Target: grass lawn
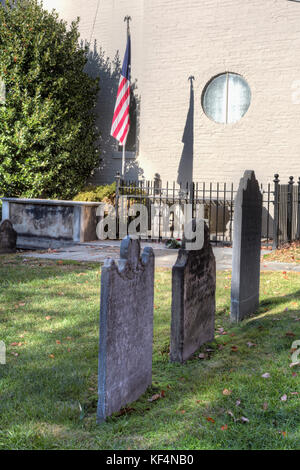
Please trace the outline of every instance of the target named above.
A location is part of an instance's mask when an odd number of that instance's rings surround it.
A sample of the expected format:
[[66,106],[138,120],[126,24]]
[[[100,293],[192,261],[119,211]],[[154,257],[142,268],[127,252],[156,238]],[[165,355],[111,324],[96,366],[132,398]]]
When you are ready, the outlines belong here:
[[[126,410],[111,417],[101,426],[96,426],[98,336],[100,277],[99,265],[26,259],[19,255],[0,257],[0,339],[7,344],[7,364],[0,367],[0,449],[7,449],[211,449],[300,449],[300,366],[290,367],[292,341],[300,339],[300,275],[296,273],[261,273],[261,308],[257,315],[237,326],[229,323],[230,272],[217,273],[217,294],[216,340],[204,348],[184,365],[170,364],[168,354],[169,347],[171,270],[157,269],[155,280],[155,309],[153,375],[152,388]],[[152,396],[159,393],[163,396],[155,401],[148,401]]]

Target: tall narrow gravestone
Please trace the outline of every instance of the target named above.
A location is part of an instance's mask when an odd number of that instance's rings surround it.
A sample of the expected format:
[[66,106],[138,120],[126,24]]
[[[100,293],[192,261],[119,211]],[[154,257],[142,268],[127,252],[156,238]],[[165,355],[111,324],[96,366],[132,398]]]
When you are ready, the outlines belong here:
[[216,273],[216,267],[215,258],[211,247],[208,227],[204,223],[204,240],[203,247],[199,250],[187,250],[183,249],[179,250],[178,258],[172,270],[172,309],[171,332],[170,358],[171,362],[183,362],[189,358],[201,345],[214,339],[215,303]]
[[14,229],[12,224],[10,220],[6,219],[0,223],[0,254],[8,253],[12,253],[16,252],[17,233]]
[[255,312],[259,306],[260,257],[262,217],[262,195],[254,171],[246,170],[240,182],[237,194],[235,199],[234,212],[233,247],[232,268],[231,297],[231,320],[237,322]]
[[127,236],[121,243],[120,258],[116,264],[114,260],[107,259],[102,267],[101,282],[100,329],[98,380],[98,398],[97,419],[98,423],[102,422],[110,415],[119,410],[125,405],[136,400],[143,393],[152,382],[153,311],[154,281],[154,256],[152,248],[146,247],[140,257],[140,241]]

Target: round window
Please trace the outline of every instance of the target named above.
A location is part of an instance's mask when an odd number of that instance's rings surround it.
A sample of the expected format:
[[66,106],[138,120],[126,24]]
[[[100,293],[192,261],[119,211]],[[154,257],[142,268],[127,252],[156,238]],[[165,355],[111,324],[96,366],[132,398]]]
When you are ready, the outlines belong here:
[[205,113],[208,117],[218,123],[227,123],[225,124],[235,123],[243,117],[249,108],[251,100],[251,92],[247,83],[240,75],[233,73],[224,73],[213,78],[205,87],[202,97],[202,106]]

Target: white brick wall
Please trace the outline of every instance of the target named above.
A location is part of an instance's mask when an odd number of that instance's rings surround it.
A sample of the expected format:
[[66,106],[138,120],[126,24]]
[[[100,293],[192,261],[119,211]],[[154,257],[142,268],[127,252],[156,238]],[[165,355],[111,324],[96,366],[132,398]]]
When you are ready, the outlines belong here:
[[[100,0],[97,18],[94,25],[95,14],[98,0],[44,0],[44,6],[56,8],[68,21],[77,16],[81,17],[81,34],[83,39],[95,39],[105,52],[105,57],[112,59],[118,49],[122,60],[125,46],[126,30],[123,20],[126,14],[132,15],[132,79],[137,81],[137,93],[141,100],[139,157],[137,162],[141,172],[147,178],[152,178],[157,171],[164,180],[177,180],[183,146],[182,139],[189,105],[190,93],[189,76],[194,75],[194,121],[193,180],[237,182],[245,169],[254,169],[259,180],[264,183],[272,180],[274,173],[279,172],[281,180],[287,180],[289,175],[300,176],[300,106],[292,103],[292,85],[295,80],[300,80],[300,3],[283,0],[222,0]],[[201,94],[207,82],[214,76],[225,71],[235,72],[243,76],[251,87],[252,100],[249,110],[238,123],[231,125],[216,124],[207,118],[201,107]],[[111,141],[107,141],[112,113],[112,100],[107,102],[107,85],[99,96],[100,123],[102,127],[104,168],[97,177],[97,182],[110,181],[120,165],[120,161],[111,158],[112,150]]]

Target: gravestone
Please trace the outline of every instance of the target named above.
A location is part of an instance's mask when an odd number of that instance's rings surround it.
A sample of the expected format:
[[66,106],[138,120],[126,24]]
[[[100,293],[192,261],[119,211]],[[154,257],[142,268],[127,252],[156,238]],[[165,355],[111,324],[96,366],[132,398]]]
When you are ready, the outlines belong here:
[[103,422],[110,414],[118,411],[125,405],[138,399],[152,382],[153,311],[154,283],[154,254],[152,248],[146,246],[140,258],[140,241],[128,236],[121,241],[120,258],[117,262],[111,259],[106,259],[102,268],[101,283],[100,325],[98,393],[97,423]]
[[172,269],[172,309],[171,332],[170,357],[171,362],[183,362],[189,358],[202,344],[212,341],[214,337],[215,303],[216,275],[216,266],[215,259],[210,242],[209,229],[203,221],[204,229],[204,238],[202,248],[198,250],[192,250],[180,249],[177,260]]
[[0,254],[8,253],[12,253],[16,252],[16,250],[17,232],[13,229],[13,226],[9,219],[5,219],[0,225]]
[[255,312],[259,306],[260,257],[262,220],[262,195],[254,171],[246,170],[240,182],[237,194],[235,199],[234,212],[233,243],[232,270],[231,295],[231,320],[237,322]]

